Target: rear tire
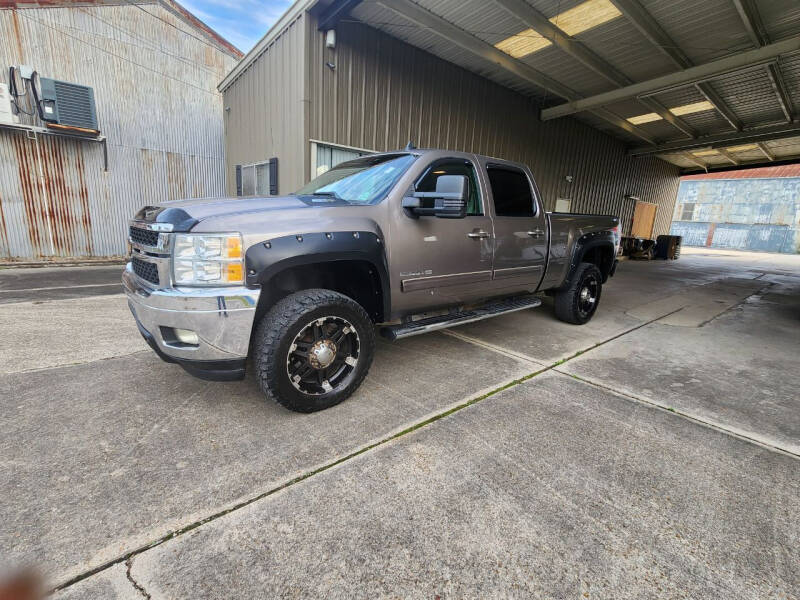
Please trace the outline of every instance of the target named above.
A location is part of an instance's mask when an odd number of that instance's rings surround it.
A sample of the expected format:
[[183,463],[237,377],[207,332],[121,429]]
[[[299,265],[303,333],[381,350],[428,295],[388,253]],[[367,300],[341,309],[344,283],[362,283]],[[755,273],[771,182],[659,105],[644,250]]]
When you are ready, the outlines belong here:
[[323,289],[310,289],[292,294],[279,301],[260,321],[255,332],[254,347],[254,360],[258,382],[265,395],[289,409],[298,412],[309,413],[333,406],[347,399],[360,385],[368,373],[373,358],[375,341],[373,324],[364,309],[352,299],[337,292]]
[[595,313],[599,302],[602,290],[602,274],[596,265],[589,263],[580,263],[567,288],[557,293],[555,297],[554,305],[556,317],[561,321],[581,325],[587,323]]

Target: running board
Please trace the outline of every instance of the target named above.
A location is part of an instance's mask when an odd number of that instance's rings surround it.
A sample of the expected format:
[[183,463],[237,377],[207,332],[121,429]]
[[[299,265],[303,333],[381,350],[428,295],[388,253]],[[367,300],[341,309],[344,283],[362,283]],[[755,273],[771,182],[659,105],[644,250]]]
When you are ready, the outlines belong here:
[[398,325],[388,326],[381,329],[381,335],[391,341],[398,339],[426,333],[437,330],[478,321],[497,316],[540,306],[542,302],[540,298],[533,296],[509,299],[490,303],[477,308],[419,320],[406,322]]

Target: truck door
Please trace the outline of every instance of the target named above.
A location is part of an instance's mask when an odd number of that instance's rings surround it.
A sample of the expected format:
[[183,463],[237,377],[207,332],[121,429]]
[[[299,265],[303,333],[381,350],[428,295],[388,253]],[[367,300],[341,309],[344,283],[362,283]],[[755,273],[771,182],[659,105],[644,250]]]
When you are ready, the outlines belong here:
[[433,160],[415,180],[415,190],[421,192],[432,192],[436,190],[436,180],[443,175],[466,175],[469,180],[469,197],[466,218],[441,218],[426,216],[414,218],[404,212],[392,220],[392,270],[399,276],[401,293],[398,306],[405,310],[435,305],[441,296],[443,305],[483,296],[491,283],[493,243],[491,218],[485,212],[484,196],[475,164],[467,158],[454,157]]
[[494,230],[493,289],[511,293],[515,291],[534,291],[538,286],[544,272],[547,256],[547,226],[545,214],[535,195],[533,183],[526,172],[510,165],[487,163],[486,169],[492,200]]

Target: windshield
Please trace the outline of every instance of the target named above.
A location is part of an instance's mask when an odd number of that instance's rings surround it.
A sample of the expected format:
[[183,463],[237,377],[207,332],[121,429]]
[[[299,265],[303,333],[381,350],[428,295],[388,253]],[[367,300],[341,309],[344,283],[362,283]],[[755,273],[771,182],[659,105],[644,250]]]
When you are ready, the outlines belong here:
[[382,200],[417,157],[409,154],[393,154],[391,155],[365,156],[338,165],[319,176],[297,191],[294,195],[328,198],[353,204],[367,205],[376,203]]

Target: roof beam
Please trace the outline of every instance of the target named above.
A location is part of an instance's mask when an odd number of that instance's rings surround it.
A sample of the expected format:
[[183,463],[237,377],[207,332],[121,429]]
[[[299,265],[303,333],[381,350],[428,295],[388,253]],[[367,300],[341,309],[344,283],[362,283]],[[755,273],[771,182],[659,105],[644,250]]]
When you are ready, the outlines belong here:
[[[547,91],[570,101],[575,101],[583,98],[577,92],[509,55],[435,14],[421,7],[410,0],[371,0],[398,15],[424,28],[467,51],[492,63],[522,79]],[[601,107],[593,111],[597,116],[651,144],[655,143],[654,139],[631,124],[624,119]]]
[[775,157],[762,141],[756,144],[758,148],[765,157],[771,162],[775,160]]
[[643,95],[648,95],[681,87],[746,68],[768,63],[780,55],[800,51],[800,35],[755,49],[733,54],[723,58],[649,80],[586,98],[571,101],[542,111],[541,116],[543,120],[549,120],[604,106]]
[[[676,44],[657,22],[641,5],[637,0],[610,0],[617,8],[639,31],[646,38],[659,50],[664,54],[677,66],[684,69],[694,66],[693,62]],[[705,82],[695,84],[696,89],[709,101],[729,124],[737,131],[742,129],[742,124],[735,114],[709,83]]]
[[[548,39],[558,48],[616,86],[622,87],[634,83],[631,79],[604,60],[582,43],[565,33],[542,14],[536,10],[525,0],[493,0],[496,4],[544,37]],[[687,124],[676,116],[654,99],[641,100],[647,107],[689,137],[696,137],[696,132]]]
[[[734,4],[746,30],[756,48],[765,46],[770,43],[770,38],[755,4],[750,0],[733,0]],[[781,72],[777,64],[768,64],[766,68],[767,74],[779,104],[787,122],[792,122],[794,109]]]
[[707,172],[708,171],[707,164],[696,157],[689,152],[685,151],[680,153],[680,155],[691,163],[701,168]]
[[664,143],[660,145],[634,148],[627,153],[632,156],[639,156],[660,153],[667,153],[706,147],[715,148],[746,144],[800,136],[800,122],[765,127],[738,132],[727,132],[703,136],[693,140],[682,140]]
[[739,165],[741,161],[737,159],[729,152],[723,148],[716,148],[718,153],[729,161],[734,165]]

